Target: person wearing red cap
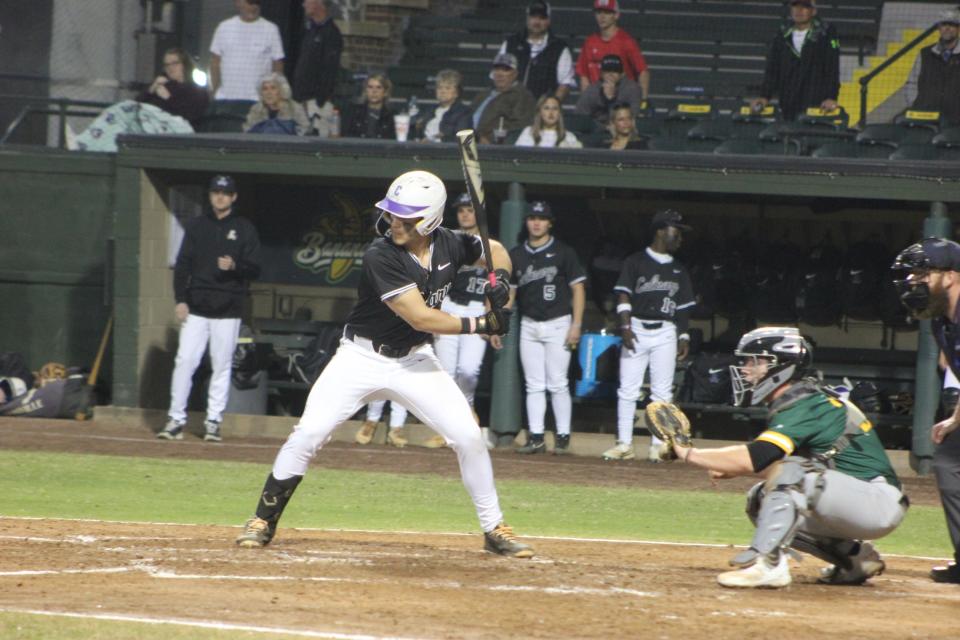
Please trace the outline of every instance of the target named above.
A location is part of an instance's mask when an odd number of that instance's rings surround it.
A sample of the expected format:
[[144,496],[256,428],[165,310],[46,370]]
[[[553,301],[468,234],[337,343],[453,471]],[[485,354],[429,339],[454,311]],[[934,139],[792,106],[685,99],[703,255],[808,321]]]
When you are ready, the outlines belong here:
[[649,91],[650,75],[645,59],[635,39],[617,25],[620,14],[618,0],[594,0],[594,14],[599,28],[598,32],[588,36],[582,48],[576,66],[576,72],[579,77],[581,91],[585,91],[591,84],[598,82],[601,78],[601,62],[606,55],[616,55],[623,61],[624,71],[628,79],[638,81],[643,93],[643,100],[647,99]]

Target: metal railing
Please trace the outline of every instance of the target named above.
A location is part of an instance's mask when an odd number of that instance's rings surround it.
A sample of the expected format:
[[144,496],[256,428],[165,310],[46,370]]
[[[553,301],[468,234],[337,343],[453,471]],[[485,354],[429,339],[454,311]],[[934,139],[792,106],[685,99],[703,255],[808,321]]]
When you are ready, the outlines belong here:
[[938,24],[935,23],[888,58],[870,72],[866,74],[859,79],[860,87],[860,124],[861,128],[867,125],[867,119],[869,83],[878,75],[926,39],[930,34],[938,29]]
[[79,100],[67,98],[48,98],[33,96],[11,95],[0,95],[0,102],[19,102],[26,103],[7,127],[3,135],[0,139],[0,145],[6,144],[15,132],[30,115],[58,116],[58,148],[62,149],[66,147],[66,134],[67,118],[72,116],[83,117],[96,117],[102,110],[111,104],[106,102]]

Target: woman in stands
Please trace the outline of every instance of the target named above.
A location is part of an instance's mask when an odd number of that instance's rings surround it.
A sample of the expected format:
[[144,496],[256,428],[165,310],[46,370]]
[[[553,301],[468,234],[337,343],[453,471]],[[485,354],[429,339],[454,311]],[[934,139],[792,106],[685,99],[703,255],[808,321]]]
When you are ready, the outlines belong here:
[[392,84],[385,74],[379,73],[374,73],[367,78],[364,89],[365,99],[363,103],[351,105],[345,114],[342,137],[386,139],[396,139],[394,120],[394,113],[388,103],[392,89]]
[[473,128],[471,109],[460,101],[462,89],[462,74],[452,69],[443,69],[436,74],[436,90],[435,95],[438,103],[430,119],[423,118],[411,123],[411,127],[415,132],[415,138],[431,142],[457,142],[456,133],[460,130]]
[[623,103],[614,106],[611,110],[610,122],[608,128],[610,133],[609,148],[613,150],[631,150],[646,149],[646,144],[643,138],[637,132],[635,119],[633,111],[628,104]]
[[258,92],[261,99],[250,108],[243,130],[248,133],[303,135],[311,128],[304,107],[292,99],[292,92],[288,81],[283,75],[275,72],[266,75],[261,79]]
[[516,146],[537,147],[582,148],[582,144],[573,133],[566,130],[564,125],[560,102],[558,98],[552,95],[544,95],[539,99],[535,116],[532,125],[525,128],[516,140]]
[[194,133],[193,127],[206,112],[209,98],[206,90],[195,84],[192,77],[193,65],[189,56],[181,48],[171,48],[166,51],[163,58],[163,69],[146,90],[139,94],[135,100],[126,100],[110,106],[101,113],[83,133],[74,136],[68,126],[67,135],[67,145],[69,149],[95,151],[117,151],[116,140],[118,135],[130,133],[147,134]]

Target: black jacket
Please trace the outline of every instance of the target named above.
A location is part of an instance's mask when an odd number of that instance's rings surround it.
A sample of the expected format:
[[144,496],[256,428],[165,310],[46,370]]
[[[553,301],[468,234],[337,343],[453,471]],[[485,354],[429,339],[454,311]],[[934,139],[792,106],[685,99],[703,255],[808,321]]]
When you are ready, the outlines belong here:
[[[188,221],[174,271],[174,290],[176,303],[187,303],[192,314],[210,318],[240,318],[248,281],[258,278],[261,269],[260,242],[255,226],[247,219],[232,213],[219,221],[212,212]],[[236,264],[236,270],[225,271],[218,268],[218,259],[222,256],[231,256]]]
[[952,53],[946,61],[942,55],[942,48],[939,43],[920,50],[920,69],[917,85],[917,96],[912,106],[915,110],[940,112],[943,120],[950,124],[960,124],[960,54]]
[[300,103],[314,98],[319,106],[333,98],[343,48],[343,38],[332,18],[320,24],[309,21],[301,36],[300,48],[292,80],[293,98]]
[[[472,112],[469,107],[458,100],[452,104],[448,111],[442,116],[439,127],[442,142],[457,142],[456,133],[461,130],[473,128]],[[434,116],[434,108],[419,112],[418,117],[412,125],[416,133],[416,139],[423,139],[426,125]]]
[[341,137],[354,138],[374,138],[396,140],[396,135],[394,121],[394,114],[389,105],[385,104],[381,111],[375,135],[369,136],[366,129],[367,113],[367,103],[350,105],[345,114],[341,133]]
[[768,53],[761,95],[767,99],[777,97],[785,120],[792,120],[810,107],[819,107],[824,100],[837,98],[839,90],[839,40],[835,29],[815,18],[799,55],[794,48],[792,40],[793,25],[786,28],[773,39]]

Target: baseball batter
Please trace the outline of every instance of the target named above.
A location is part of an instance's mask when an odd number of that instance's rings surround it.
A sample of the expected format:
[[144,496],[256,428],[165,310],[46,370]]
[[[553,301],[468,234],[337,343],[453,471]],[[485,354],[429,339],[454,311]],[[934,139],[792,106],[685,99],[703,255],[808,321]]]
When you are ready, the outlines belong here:
[[508,328],[509,311],[501,308],[508,301],[510,258],[501,244],[491,241],[491,261],[496,269],[497,283],[486,292],[492,309],[480,317],[457,317],[439,310],[460,266],[485,261],[479,238],[440,227],[446,202],[446,189],[438,177],[426,171],[412,171],[399,176],[376,206],[382,212],[376,228],[383,237],[374,241],[365,252],[357,302],[349,314],[340,347],[311,389],[302,418],[279,452],[257,503],[256,512],[235,542],[242,547],[263,547],[273,539],[281,514],[307,470],[309,462],[339,424],[350,418],[366,402],[385,398],[404,405],[425,424],[446,438],[457,455],[463,483],[477,511],[487,551],[507,556],[525,558],[533,556],[532,547],[519,541],[503,521],[488,451],[465,397],[437,360],[431,344],[431,334],[504,334]]
[[569,392],[568,371],[572,351],[579,343],[585,300],[585,273],[573,249],[562,243],[551,234],[554,218],[550,205],[542,201],[534,201],[526,218],[527,240],[509,251],[514,268],[511,292],[521,316],[520,354],[526,385],[526,404],[529,433],[526,444],[515,451],[525,454],[545,453],[546,449],[544,439],[546,404],[546,394],[549,390],[556,426],[555,454],[569,453],[572,412],[572,400]]
[[260,275],[260,242],[255,228],[250,221],[233,213],[233,206],[237,199],[236,184],[231,176],[217,175],[211,180],[209,188],[210,214],[189,220],[174,268],[175,317],[182,323],[171,385],[171,396],[168,421],[156,437],[167,440],[182,440],[187,417],[186,410],[193,375],[209,345],[212,374],[209,384],[204,441],[218,442],[222,439],[220,425],[228,398],[233,357],[239,334],[243,301],[249,282]]
[[885,564],[871,542],[892,532],[904,518],[909,503],[873,426],[855,406],[831,393],[814,379],[803,378],[812,361],[812,348],[795,327],[758,328],[742,336],[735,351],[737,363],[731,367],[734,396],[737,406],[762,405],[768,407],[767,429],[749,444],[710,449],[673,446],[680,461],[707,469],[713,480],[756,474],[766,478],[747,493],[747,513],[757,528],[749,548],[731,559],[731,564],[742,568],[720,574],[717,582],[726,587],[782,587],[791,583],[787,549],[806,552],[832,564],[823,571],[819,581],[829,584],[860,584],[885,570]]
[[[650,394],[653,401],[672,402],[674,377],[677,360],[684,360],[688,356],[689,337],[686,333],[691,309],[695,304],[690,278],[685,268],[672,257],[681,245],[683,231],[691,230],[683,222],[681,213],[668,209],[656,213],[651,224],[653,240],[645,250],[632,255],[625,262],[614,290],[618,295],[617,309],[622,340],[617,410],[617,443],[601,455],[605,460],[624,460],[636,457],[632,442],[636,406],[648,367],[650,372]],[[658,462],[661,442],[653,435],[647,459]]]

